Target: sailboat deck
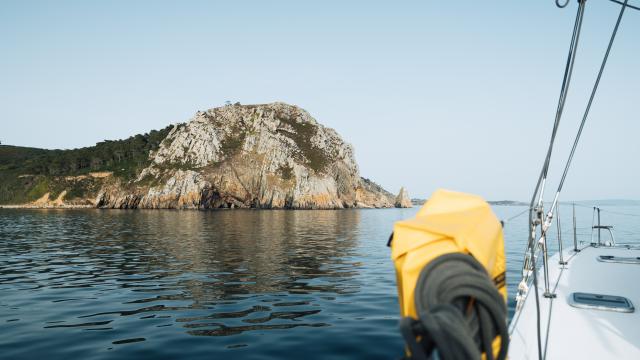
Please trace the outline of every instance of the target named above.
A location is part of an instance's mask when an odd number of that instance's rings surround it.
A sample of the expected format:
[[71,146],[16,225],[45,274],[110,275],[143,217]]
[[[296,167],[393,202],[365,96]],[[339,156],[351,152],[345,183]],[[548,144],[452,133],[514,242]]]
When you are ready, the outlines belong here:
[[[588,246],[576,253],[571,249],[563,252],[566,265],[559,265],[559,253],[549,259],[549,269],[550,289],[555,289],[556,299],[543,298],[544,289],[543,270],[538,271],[538,284],[540,304],[540,320],[543,358],[552,359],[610,359],[640,359],[640,288],[638,284],[640,277],[640,265],[631,260],[640,258],[640,247],[629,246],[601,247]],[[536,324],[535,290],[531,287],[521,310],[514,317],[511,324],[511,339],[509,359],[538,359]],[[589,293],[626,297],[636,308],[631,312],[625,312],[575,307],[571,305],[572,293]],[[625,259],[629,261],[602,261],[601,255],[610,260]]]

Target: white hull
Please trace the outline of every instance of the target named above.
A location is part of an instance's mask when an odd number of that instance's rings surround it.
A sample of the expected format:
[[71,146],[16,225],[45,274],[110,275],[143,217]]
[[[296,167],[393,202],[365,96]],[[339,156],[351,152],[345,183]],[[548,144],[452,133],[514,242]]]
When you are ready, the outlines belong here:
[[[540,330],[542,342],[543,358],[550,359],[640,359],[640,287],[640,264],[613,262],[604,262],[597,259],[601,255],[632,259],[640,257],[640,247],[628,246],[601,247],[585,246],[579,253],[567,249],[563,255],[567,265],[559,265],[559,253],[549,258],[549,269],[550,289],[556,293],[556,298],[544,298],[544,276],[542,268],[538,273],[538,288],[540,303]],[[511,341],[509,351],[509,359],[538,359],[535,293],[531,286],[520,311],[516,312],[510,326]],[[622,312],[574,307],[570,303],[572,294],[577,292],[621,296],[626,298],[637,308],[632,312]]]

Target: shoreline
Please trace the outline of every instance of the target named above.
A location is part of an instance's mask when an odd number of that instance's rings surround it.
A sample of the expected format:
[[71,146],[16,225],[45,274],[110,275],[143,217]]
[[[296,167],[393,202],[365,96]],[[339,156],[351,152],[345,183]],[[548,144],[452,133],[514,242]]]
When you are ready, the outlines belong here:
[[96,207],[93,205],[75,205],[47,206],[27,204],[19,205],[8,204],[6,205],[0,205],[0,209],[29,209],[40,210],[79,209],[115,210],[169,210],[173,211],[177,210],[196,211],[215,211],[220,210],[224,211],[239,210],[250,210],[285,211],[297,210],[306,211],[314,210],[329,211],[352,210],[372,210],[399,209],[396,207],[383,207],[379,208],[371,207],[334,208],[319,209],[301,208],[129,208],[125,209],[121,208],[108,208]]
[[40,205],[24,204],[20,205],[10,204],[6,204],[4,205],[0,205],[0,209],[87,209],[96,208],[95,206],[91,205],[55,205],[57,206],[52,205],[46,206],[48,205]]

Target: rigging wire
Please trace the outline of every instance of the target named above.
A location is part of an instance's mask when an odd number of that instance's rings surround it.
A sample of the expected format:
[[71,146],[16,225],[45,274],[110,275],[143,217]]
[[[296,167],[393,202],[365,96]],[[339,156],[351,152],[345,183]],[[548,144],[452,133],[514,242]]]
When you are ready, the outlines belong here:
[[[542,224],[540,242],[545,241],[541,246],[546,246],[545,235],[548,227],[547,223],[551,221],[561,191],[569,169],[583,129],[596,93],[615,38],[623,15],[627,6],[628,0],[624,0],[597,77],[570,154],[568,159],[551,208],[547,216],[545,218],[542,208],[544,189],[555,138],[564,107],[568,90],[580,33],[586,0],[579,0],[579,6],[567,64],[557,111],[551,138],[544,165],[538,180],[530,205],[529,242],[528,246],[532,266],[534,290],[535,292],[538,358],[543,359],[540,328],[540,305],[538,289],[537,272],[535,261],[537,245],[533,243],[536,237],[536,228],[538,224]],[[533,219],[534,204],[539,191],[538,205],[535,209],[537,218]],[[565,7],[569,3],[562,4],[557,0],[555,4],[559,7]]]
[[[586,0],[580,0],[575,22],[562,84],[553,129],[544,164],[538,179],[529,207],[529,232],[528,249],[530,253],[531,266],[533,275],[533,285],[535,294],[536,314],[536,323],[538,359],[542,360],[542,345],[540,329],[540,304],[538,290],[538,286],[537,271],[535,261],[535,255],[537,247],[535,243],[536,233],[535,227],[542,219],[542,211],[541,209],[546,178],[548,173],[549,165],[557,132],[566,100],[566,95],[568,91],[574,66],[585,7]],[[536,198],[540,194],[537,206],[536,205]],[[535,207],[536,218],[534,220],[534,205]],[[556,0],[556,4],[559,5],[559,0]]]
[[609,213],[612,214],[625,216],[640,217],[640,214],[628,213],[621,212],[605,209],[599,206],[590,206],[579,204],[573,204],[578,207],[593,209],[595,207],[601,208],[601,212]]
[[603,212],[604,212],[612,214],[620,215],[625,216],[640,217],[640,215],[638,214],[624,213],[613,211],[602,209],[600,210]]
[[502,221],[503,225],[503,226],[507,224],[513,220],[520,217],[521,216],[530,211],[530,209],[528,208],[524,210],[515,215],[510,217],[507,219]]
[[625,2],[617,0],[608,0],[615,3],[616,3],[620,5],[623,5],[623,7],[627,7],[632,9],[640,11],[640,7],[635,6],[627,4],[626,0]]
[[[566,100],[566,96],[568,92],[574,67],[581,30],[586,2],[586,0],[579,0],[579,6],[576,17],[566,65],[555,117],[552,133],[543,167],[534,192],[533,199],[535,199],[539,192],[538,206],[537,211],[542,211],[543,200],[546,180],[547,177],[556,136],[563,113]],[[531,206],[533,206],[533,200],[532,201]],[[540,216],[538,217],[542,220]]]
[[[532,198],[530,205],[530,218],[533,222],[533,211],[536,210],[537,220],[541,218],[538,212],[541,211],[545,185],[556,136],[566,100],[566,95],[568,91],[571,80],[577,50],[584,12],[586,0],[579,0],[579,7],[577,13],[568,55],[556,112],[554,124],[543,167],[538,179]],[[529,249],[534,246],[535,234],[530,234],[528,245]],[[535,199],[539,192],[540,195],[538,201],[537,207],[534,208],[535,203]],[[535,230],[530,226],[530,233]],[[534,275],[534,281],[537,283]]]
[[[555,119],[551,137],[541,176],[542,184],[538,205],[542,205],[542,202],[544,190],[544,183],[547,177],[556,136],[563,112],[566,101],[566,96],[568,92],[571,81],[581,30],[583,17],[585,8],[586,0],[579,0],[580,5],[577,12],[566,66],[557,107]],[[537,194],[537,188],[535,193],[534,198]]]
[[601,80],[601,78],[608,60],[609,55],[627,5],[628,0],[624,0],[624,3],[620,11],[606,51],[597,77],[594,85],[586,108],[577,134],[575,139],[560,182],[557,191],[558,195],[561,192],[571,164],[574,155],[584,127]]

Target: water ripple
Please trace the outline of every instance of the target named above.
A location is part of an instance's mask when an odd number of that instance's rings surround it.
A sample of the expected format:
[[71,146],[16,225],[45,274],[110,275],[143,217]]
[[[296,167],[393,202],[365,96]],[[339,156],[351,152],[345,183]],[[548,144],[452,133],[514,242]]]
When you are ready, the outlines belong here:
[[[246,358],[269,359],[298,358],[300,354],[290,349],[304,349],[305,360],[352,357],[375,359],[399,358],[402,354],[402,342],[397,329],[398,309],[393,268],[386,243],[393,222],[413,215],[417,209],[326,211],[190,211],[4,210],[0,211],[0,346],[4,358],[90,359],[121,358]],[[516,288],[526,236],[526,220],[514,221],[506,228],[509,292]],[[639,230],[623,218],[624,223],[612,221],[621,232],[619,241],[626,241]],[[505,218],[520,211],[520,207],[497,207],[498,215]],[[590,224],[590,214],[579,214],[581,235]]]

